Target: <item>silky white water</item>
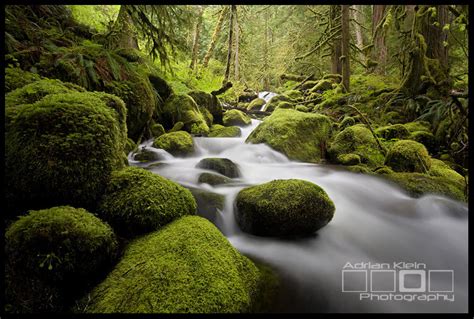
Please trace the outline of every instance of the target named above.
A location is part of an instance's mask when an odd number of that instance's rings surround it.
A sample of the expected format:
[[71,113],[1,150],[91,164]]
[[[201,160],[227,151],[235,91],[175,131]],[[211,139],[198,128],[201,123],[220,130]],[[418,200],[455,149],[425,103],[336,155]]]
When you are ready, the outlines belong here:
[[[468,277],[468,208],[466,204],[439,196],[429,195],[415,200],[398,187],[377,177],[347,172],[336,167],[294,162],[263,144],[246,144],[245,139],[258,124],[258,120],[252,120],[252,125],[242,129],[242,136],[238,138],[216,138],[194,137],[195,153],[192,157],[182,158],[174,157],[165,151],[151,148],[151,139],[140,146],[156,151],[161,157],[164,164],[149,169],[153,172],[189,187],[212,191],[225,196],[225,206],[213,222],[239,251],[253,259],[262,261],[272,266],[281,278],[280,292],[274,307],[274,312],[466,312],[468,303],[467,289]],[[234,201],[237,194],[242,188],[267,182],[276,179],[287,179],[291,178],[307,180],[322,186],[335,204],[336,209],[333,220],[311,237],[292,239],[264,238],[243,233],[236,224],[234,217]],[[196,164],[205,157],[217,157],[228,158],[238,165],[242,176],[232,184],[213,186],[197,183],[199,175],[207,170],[195,168]],[[387,263],[391,268],[384,272],[376,271],[377,263]],[[346,290],[366,290],[370,297],[365,296],[362,301],[360,292],[342,292]],[[132,160],[131,153],[129,159],[130,165],[148,166]],[[354,266],[359,263],[359,269],[342,268],[349,263]],[[402,262],[419,264],[404,269]],[[451,290],[454,292],[430,292],[435,290]],[[392,289],[396,292],[375,292]],[[425,290],[420,292],[409,292],[417,289]],[[404,276],[402,270],[410,270]],[[404,287],[408,292],[400,292]],[[438,300],[425,301],[429,298]]]

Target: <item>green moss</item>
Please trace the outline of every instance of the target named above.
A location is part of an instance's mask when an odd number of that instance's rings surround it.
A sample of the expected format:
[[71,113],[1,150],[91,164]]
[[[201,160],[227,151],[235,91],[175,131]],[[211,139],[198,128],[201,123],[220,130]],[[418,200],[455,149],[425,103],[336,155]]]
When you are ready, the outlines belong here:
[[176,122],[172,128],[168,131],[168,133],[180,131],[183,129],[184,125],[184,123],[182,122]]
[[440,160],[433,158],[432,157],[431,162],[432,164],[430,169],[428,172],[429,175],[434,176],[438,176],[443,177],[453,182],[458,184],[461,188],[465,186],[465,180],[463,176],[454,170],[447,164]]
[[347,153],[349,154],[343,154],[339,155],[337,159],[339,163],[340,163],[343,165],[357,165],[361,163],[361,159],[359,155],[351,153]]
[[288,158],[307,162],[318,163],[324,156],[326,142],[329,138],[331,127],[331,123],[328,117],[318,114],[303,113],[293,110],[280,109],[276,111],[262,122],[249,136],[246,141],[252,143],[265,143],[274,149],[285,154]]
[[152,151],[145,148],[142,148],[136,152],[133,156],[134,161],[147,162],[160,160],[160,156],[156,153]]
[[409,139],[413,140],[424,145],[431,154],[433,154],[437,152],[438,146],[436,142],[435,136],[432,133],[424,131],[416,131],[412,133],[411,133],[409,137]]
[[295,108],[294,104],[287,102],[280,102],[277,107],[276,109],[295,109]]
[[331,160],[337,163],[340,155],[353,153],[359,156],[362,164],[366,164],[370,168],[382,165],[384,160],[384,156],[379,149],[375,139],[369,129],[366,128],[362,125],[354,125],[346,128],[336,135],[328,150],[328,154]]
[[184,130],[192,134],[205,135],[209,134],[209,128],[194,99],[188,95],[184,94],[172,94],[166,101],[164,106],[163,115],[165,122],[170,127],[177,122],[184,122]]
[[425,173],[431,168],[431,159],[424,145],[414,141],[408,140],[400,140],[394,144],[387,154],[385,164],[391,167],[395,172],[416,172]]
[[166,101],[167,98],[172,94],[173,94],[173,90],[169,84],[163,79],[159,76],[155,74],[150,74],[149,73],[148,78],[152,86],[156,92],[160,97],[162,101]]
[[247,107],[247,110],[251,111],[252,110],[260,110],[265,103],[266,103],[264,99],[260,98],[257,98],[251,101]]
[[[222,124],[222,114],[223,112],[221,104],[217,97],[209,93],[202,91],[192,91],[187,94],[192,97],[197,104],[200,110],[203,114],[207,112],[211,114],[213,119],[216,123]],[[207,123],[209,126],[211,124]]]
[[303,98],[303,93],[301,91],[297,90],[288,90],[290,91],[285,91],[283,94],[289,97],[294,100],[301,99]]
[[354,173],[358,173],[369,174],[373,172],[365,166],[363,165],[348,165],[350,166],[345,166],[346,169]]
[[263,276],[258,269],[250,260],[239,253],[216,228],[212,223],[200,217],[182,217],[159,231],[150,234],[136,240],[129,245],[121,261],[103,282],[84,298],[86,305],[81,308],[90,313],[219,313],[228,312],[249,312],[254,308],[254,304],[261,292],[259,290]]
[[127,155],[131,152],[136,150],[137,149],[137,145],[132,139],[128,138],[127,137],[127,141],[125,145],[125,149],[124,150]]
[[426,132],[431,133],[431,123],[430,123],[426,121],[416,121],[412,122],[409,122],[402,125],[411,133],[413,133],[418,131],[422,131]]
[[200,111],[203,116],[208,127],[212,126],[213,122],[213,116],[206,108],[200,107]]
[[241,136],[241,129],[237,126],[230,126],[228,127],[224,127],[217,129],[211,130],[211,131],[208,136],[209,137],[237,137]]
[[[222,211],[224,209],[225,199],[224,195],[196,188],[189,188],[195,199],[197,204],[197,214],[200,216],[205,218],[214,223],[216,222],[219,215],[219,211]],[[207,172],[202,174],[208,174]]]
[[237,196],[236,201],[237,210],[235,217],[238,224],[243,231],[256,235],[265,236],[299,236],[312,234],[317,230],[324,226],[332,219],[335,209],[334,204],[323,189],[317,185],[303,180],[290,179],[288,180],[276,180],[263,184],[246,188],[240,191]]
[[408,192],[411,196],[418,197],[427,194],[437,194],[446,196],[461,201],[467,201],[464,188],[460,187],[458,183],[444,177],[438,176],[430,176],[426,174],[418,173],[395,173],[391,174],[385,174],[383,176],[396,183]]
[[387,166],[382,166],[377,168],[374,171],[375,173],[383,175],[384,174],[391,174],[395,172],[389,167]]
[[25,71],[18,67],[6,67],[5,70],[5,92],[9,92],[27,85],[37,81],[41,80],[41,76],[37,74]]
[[404,125],[400,124],[395,124],[393,125],[385,126],[377,128],[375,131],[376,134],[386,139],[391,139],[395,138],[402,139],[406,138],[411,134],[408,130]]
[[223,124],[226,126],[246,126],[251,124],[251,118],[240,110],[233,109],[225,112],[223,118]]
[[206,183],[213,186],[222,184],[226,184],[230,182],[232,182],[232,180],[228,177],[210,173],[201,173],[198,179],[198,183]]
[[41,80],[35,81],[22,87],[12,91],[5,96],[5,103],[6,107],[16,106],[26,104],[30,104],[36,102],[40,100],[44,97],[51,94],[66,93],[70,93],[71,91],[80,92],[86,91],[82,88],[70,83],[65,83],[58,80],[52,79],[43,79]]
[[398,112],[394,111],[389,111],[391,112],[387,112],[382,118],[382,121],[387,124],[394,124],[401,123],[403,122],[403,118]]
[[354,118],[349,116],[344,116],[344,117],[340,124],[340,128],[343,129],[356,124]]
[[22,107],[11,124],[5,135],[6,152],[5,156],[8,206],[12,212],[68,204],[92,209],[104,190],[111,171],[124,167],[124,150],[126,139],[122,129],[126,126],[118,121],[119,113],[107,106],[108,99],[104,102],[100,94],[85,92],[68,93],[48,95],[36,103]]
[[320,80],[315,86],[311,88],[310,93],[316,93],[314,92],[321,93],[325,91],[333,89],[332,88],[332,81],[328,80]]
[[288,96],[284,94],[280,94],[273,97],[269,100],[265,106],[264,111],[268,112],[272,112],[276,109],[280,102],[292,102],[292,99]]
[[152,134],[155,138],[160,136],[164,134],[165,134],[165,130],[163,126],[159,123],[153,123],[150,128]]
[[305,106],[300,104],[301,105],[296,105],[295,109],[298,111],[302,112],[306,112],[305,113],[310,111],[310,109]]
[[227,177],[232,178],[236,178],[240,176],[240,171],[237,165],[230,160],[226,158],[205,158],[200,161],[196,166],[196,168],[208,169],[219,173]]
[[312,89],[315,85],[317,85],[319,81],[318,81],[311,80],[307,81],[301,86],[301,90],[305,91],[308,90]]
[[195,214],[196,210],[196,203],[190,192],[185,188],[174,182],[141,168],[135,167],[128,167],[124,169],[113,173],[105,194],[99,204],[98,213],[99,217],[110,224],[119,235],[129,238],[156,230],[176,219],[184,215]]
[[192,138],[190,134],[184,131],[173,132],[164,134],[155,139],[153,143],[153,147],[163,149],[173,155],[178,156],[184,156],[194,152],[194,143]]
[[34,313],[48,311],[61,311],[63,307],[92,283],[110,267],[117,257],[118,246],[115,234],[109,226],[84,209],[63,206],[37,211],[30,211],[28,215],[22,217],[9,226],[5,235],[6,279],[6,293],[9,303],[13,304],[17,311]]

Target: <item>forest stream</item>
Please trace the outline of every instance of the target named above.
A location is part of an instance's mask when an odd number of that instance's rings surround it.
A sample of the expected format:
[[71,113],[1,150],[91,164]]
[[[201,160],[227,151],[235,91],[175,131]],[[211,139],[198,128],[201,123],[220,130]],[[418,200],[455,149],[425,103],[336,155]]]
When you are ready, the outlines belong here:
[[[265,262],[277,271],[282,281],[279,297],[273,308],[274,312],[454,312],[467,311],[468,300],[467,289],[467,243],[468,229],[467,218],[468,208],[466,204],[435,195],[412,198],[399,188],[380,178],[361,174],[357,174],[326,165],[311,164],[291,161],[285,156],[264,144],[246,144],[245,139],[261,121],[253,119],[252,124],[242,129],[242,136],[234,138],[217,138],[195,137],[195,154],[190,157],[175,157],[163,150],[151,147],[153,140],[146,141],[140,146],[156,152],[162,157],[161,164],[149,169],[153,172],[186,186],[225,195],[225,207],[212,221],[238,250],[251,258]],[[310,238],[286,239],[268,238],[249,235],[240,230],[234,219],[234,199],[242,188],[275,180],[292,178],[307,180],[322,186],[335,204],[336,210],[332,222]],[[359,293],[342,292],[342,271],[347,262],[352,264],[361,263],[415,263],[427,265],[425,270],[454,270],[454,301],[446,301],[440,297],[439,301],[414,300],[410,301],[359,300]],[[238,165],[242,176],[230,184],[212,186],[197,182],[200,173],[211,171],[194,167],[200,160],[209,157],[228,158]],[[431,285],[446,286],[447,282],[437,282],[434,276],[430,280]],[[133,160],[130,152],[129,163],[136,166],[149,166]]]

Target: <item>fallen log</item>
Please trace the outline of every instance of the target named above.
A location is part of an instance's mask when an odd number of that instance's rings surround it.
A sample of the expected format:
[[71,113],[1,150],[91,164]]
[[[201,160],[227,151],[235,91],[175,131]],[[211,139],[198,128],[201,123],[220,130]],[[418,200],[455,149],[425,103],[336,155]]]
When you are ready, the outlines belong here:
[[234,85],[230,82],[227,82],[219,89],[211,92],[212,95],[216,96],[224,93]]

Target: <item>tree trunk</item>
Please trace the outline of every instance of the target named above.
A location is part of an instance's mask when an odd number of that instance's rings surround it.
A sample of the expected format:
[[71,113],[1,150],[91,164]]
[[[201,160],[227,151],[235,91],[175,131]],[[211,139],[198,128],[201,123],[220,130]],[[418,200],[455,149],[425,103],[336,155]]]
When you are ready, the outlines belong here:
[[116,44],[119,48],[130,49],[138,49],[138,42],[136,34],[133,27],[133,22],[127,10],[127,5],[121,5],[120,8],[119,13],[116,20],[114,25],[114,29],[118,31],[119,38]]
[[240,33],[238,19],[237,10],[236,6],[233,6],[234,12],[234,21],[235,31],[234,29],[235,34],[235,38],[234,43],[235,41],[234,56],[234,78],[237,82],[239,79],[239,49]]
[[350,92],[350,45],[349,40],[350,42],[349,19],[349,5],[342,5],[341,12],[342,13],[341,18],[342,29],[341,30],[341,49],[342,57],[341,55],[342,63],[342,83],[344,87],[346,92]]
[[426,16],[427,21],[422,24],[421,32],[425,40],[427,48],[426,55],[428,58],[435,59],[439,60],[441,66],[446,74],[449,74],[448,53],[448,47],[443,45],[444,42],[447,42],[448,33],[442,30],[445,24],[449,23],[448,18],[448,10],[447,5],[437,5],[433,7],[436,8],[436,17],[432,17],[429,13],[427,17]]
[[[340,58],[341,56],[341,38],[337,36],[332,40],[331,66],[331,74],[342,74],[342,66]],[[337,17],[341,14],[340,5],[331,5],[330,10],[330,23],[335,25]],[[332,24],[331,27],[335,27]]]
[[[353,8],[356,9],[352,11],[353,13],[354,24],[353,24],[356,37],[356,45],[361,51],[364,46],[364,39],[361,25],[362,23],[362,19],[361,15],[362,7],[361,5],[354,5]],[[365,55],[361,52],[359,52],[359,57],[361,61],[365,62],[366,59]]]
[[228,47],[227,60],[225,73],[223,83],[224,85],[229,79],[231,62],[232,60],[232,53],[233,33],[233,7],[236,5],[231,5],[231,10],[229,10],[230,17],[229,22],[229,28]]
[[199,49],[200,33],[202,22],[202,17],[204,12],[204,8],[200,5],[198,8],[198,15],[195,27],[192,55],[190,67],[191,70],[194,70],[196,66],[197,62]]
[[374,43],[372,58],[377,64],[372,71],[378,74],[385,75],[386,70],[387,54],[387,48],[385,42],[385,33],[381,24],[385,14],[386,5],[373,5],[372,25],[372,29],[373,45]]
[[205,69],[208,65],[210,59],[214,50],[220,33],[225,16],[226,11],[226,7],[222,7],[220,14],[213,33],[212,36],[211,41],[205,56],[203,60],[203,66]]

